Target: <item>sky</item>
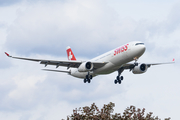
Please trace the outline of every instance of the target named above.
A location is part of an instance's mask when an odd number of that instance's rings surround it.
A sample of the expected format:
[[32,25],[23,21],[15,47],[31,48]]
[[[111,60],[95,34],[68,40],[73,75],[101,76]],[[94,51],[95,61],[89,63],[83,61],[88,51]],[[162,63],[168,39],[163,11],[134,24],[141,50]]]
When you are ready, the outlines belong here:
[[[180,101],[179,73],[180,45],[180,0],[145,0],[147,1],[139,0],[85,0],[18,0],[0,0],[0,76],[0,118],[4,120],[53,120],[66,119],[66,116],[73,113],[73,109],[85,106],[90,106],[93,102],[100,108],[105,104],[111,102],[115,103],[115,112],[121,113],[132,104],[138,108],[145,108],[147,112],[153,112],[153,115],[158,116],[163,119],[169,117],[175,120],[179,118],[178,112],[180,107],[179,101]],[[175,64],[155,66],[151,66],[145,74],[135,75],[127,70],[123,72],[124,79],[121,85],[115,85],[114,80],[119,73],[115,72],[111,74],[94,77],[90,84],[84,84],[82,80],[68,75],[64,73],[48,72],[40,70],[45,67],[37,62],[24,61],[9,58],[3,53],[6,51],[14,56],[59,60],[67,60],[66,51],[66,47],[70,46],[78,60],[88,60],[112,49],[131,41],[142,41],[146,46],[146,52],[138,61],[142,63],[148,63],[171,62],[175,57]],[[47,66],[48,69],[54,69],[54,66]],[[57,69],[66,69],[60,67]]]

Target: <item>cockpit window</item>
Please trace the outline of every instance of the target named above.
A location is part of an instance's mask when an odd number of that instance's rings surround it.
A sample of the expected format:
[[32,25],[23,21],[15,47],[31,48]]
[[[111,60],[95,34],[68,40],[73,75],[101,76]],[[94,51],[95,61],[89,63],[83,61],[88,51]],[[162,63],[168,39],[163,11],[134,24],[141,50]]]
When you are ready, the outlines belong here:
[[137,43],[134,45],[144,45],[144,43]]

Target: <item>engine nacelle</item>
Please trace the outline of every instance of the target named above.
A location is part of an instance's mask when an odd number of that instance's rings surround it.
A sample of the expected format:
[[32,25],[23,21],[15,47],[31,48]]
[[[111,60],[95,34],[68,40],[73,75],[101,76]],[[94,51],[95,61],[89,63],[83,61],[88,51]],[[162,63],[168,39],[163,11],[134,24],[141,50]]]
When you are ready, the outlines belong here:
[[81,72],[87,72],[93,69],[93,63],[89,62],[84,62],[78,67],[78,71]]
[[138,64],[138,66],[135,66],[132,71],[134,74],[141,74],[146,72],[148,68],[148,66],[147,65],[143,63],[144,64]]

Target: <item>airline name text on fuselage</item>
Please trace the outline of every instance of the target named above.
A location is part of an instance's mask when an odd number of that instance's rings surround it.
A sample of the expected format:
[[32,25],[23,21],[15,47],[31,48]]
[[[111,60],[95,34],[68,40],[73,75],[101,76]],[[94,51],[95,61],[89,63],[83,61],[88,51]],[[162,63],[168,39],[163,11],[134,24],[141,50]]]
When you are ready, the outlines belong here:
[[127,44],[114,50],[114,56],[125,51],[127,51],[128,47],[129,44]]

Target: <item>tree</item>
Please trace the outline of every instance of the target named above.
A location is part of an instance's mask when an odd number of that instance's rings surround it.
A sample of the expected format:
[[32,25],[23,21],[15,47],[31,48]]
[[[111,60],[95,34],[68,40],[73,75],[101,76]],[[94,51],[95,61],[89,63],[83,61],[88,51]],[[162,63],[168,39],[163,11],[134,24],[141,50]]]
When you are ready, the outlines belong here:
[[[159,116],[152,116],[152,114],[154,113],[150,112],[145,115],[145,108],[142,109],[142,110],[138,108],[137,110],[135,106],[132,106],[128,107],[124,110],[123,114],[118,113],[112,114],[114,110],[115,104],[111,102],[108,105],[104,104],[103,108],[100,111],[98,108],[95,104],[96,103],[91,104],[91,106],[90,107],[86,106],[78,109],[77,108],[73,110],[73,114],[67,117],[68,120],[161,120],[157,117]],[[170,120],[170,118],[165,118],[165,120]]]

